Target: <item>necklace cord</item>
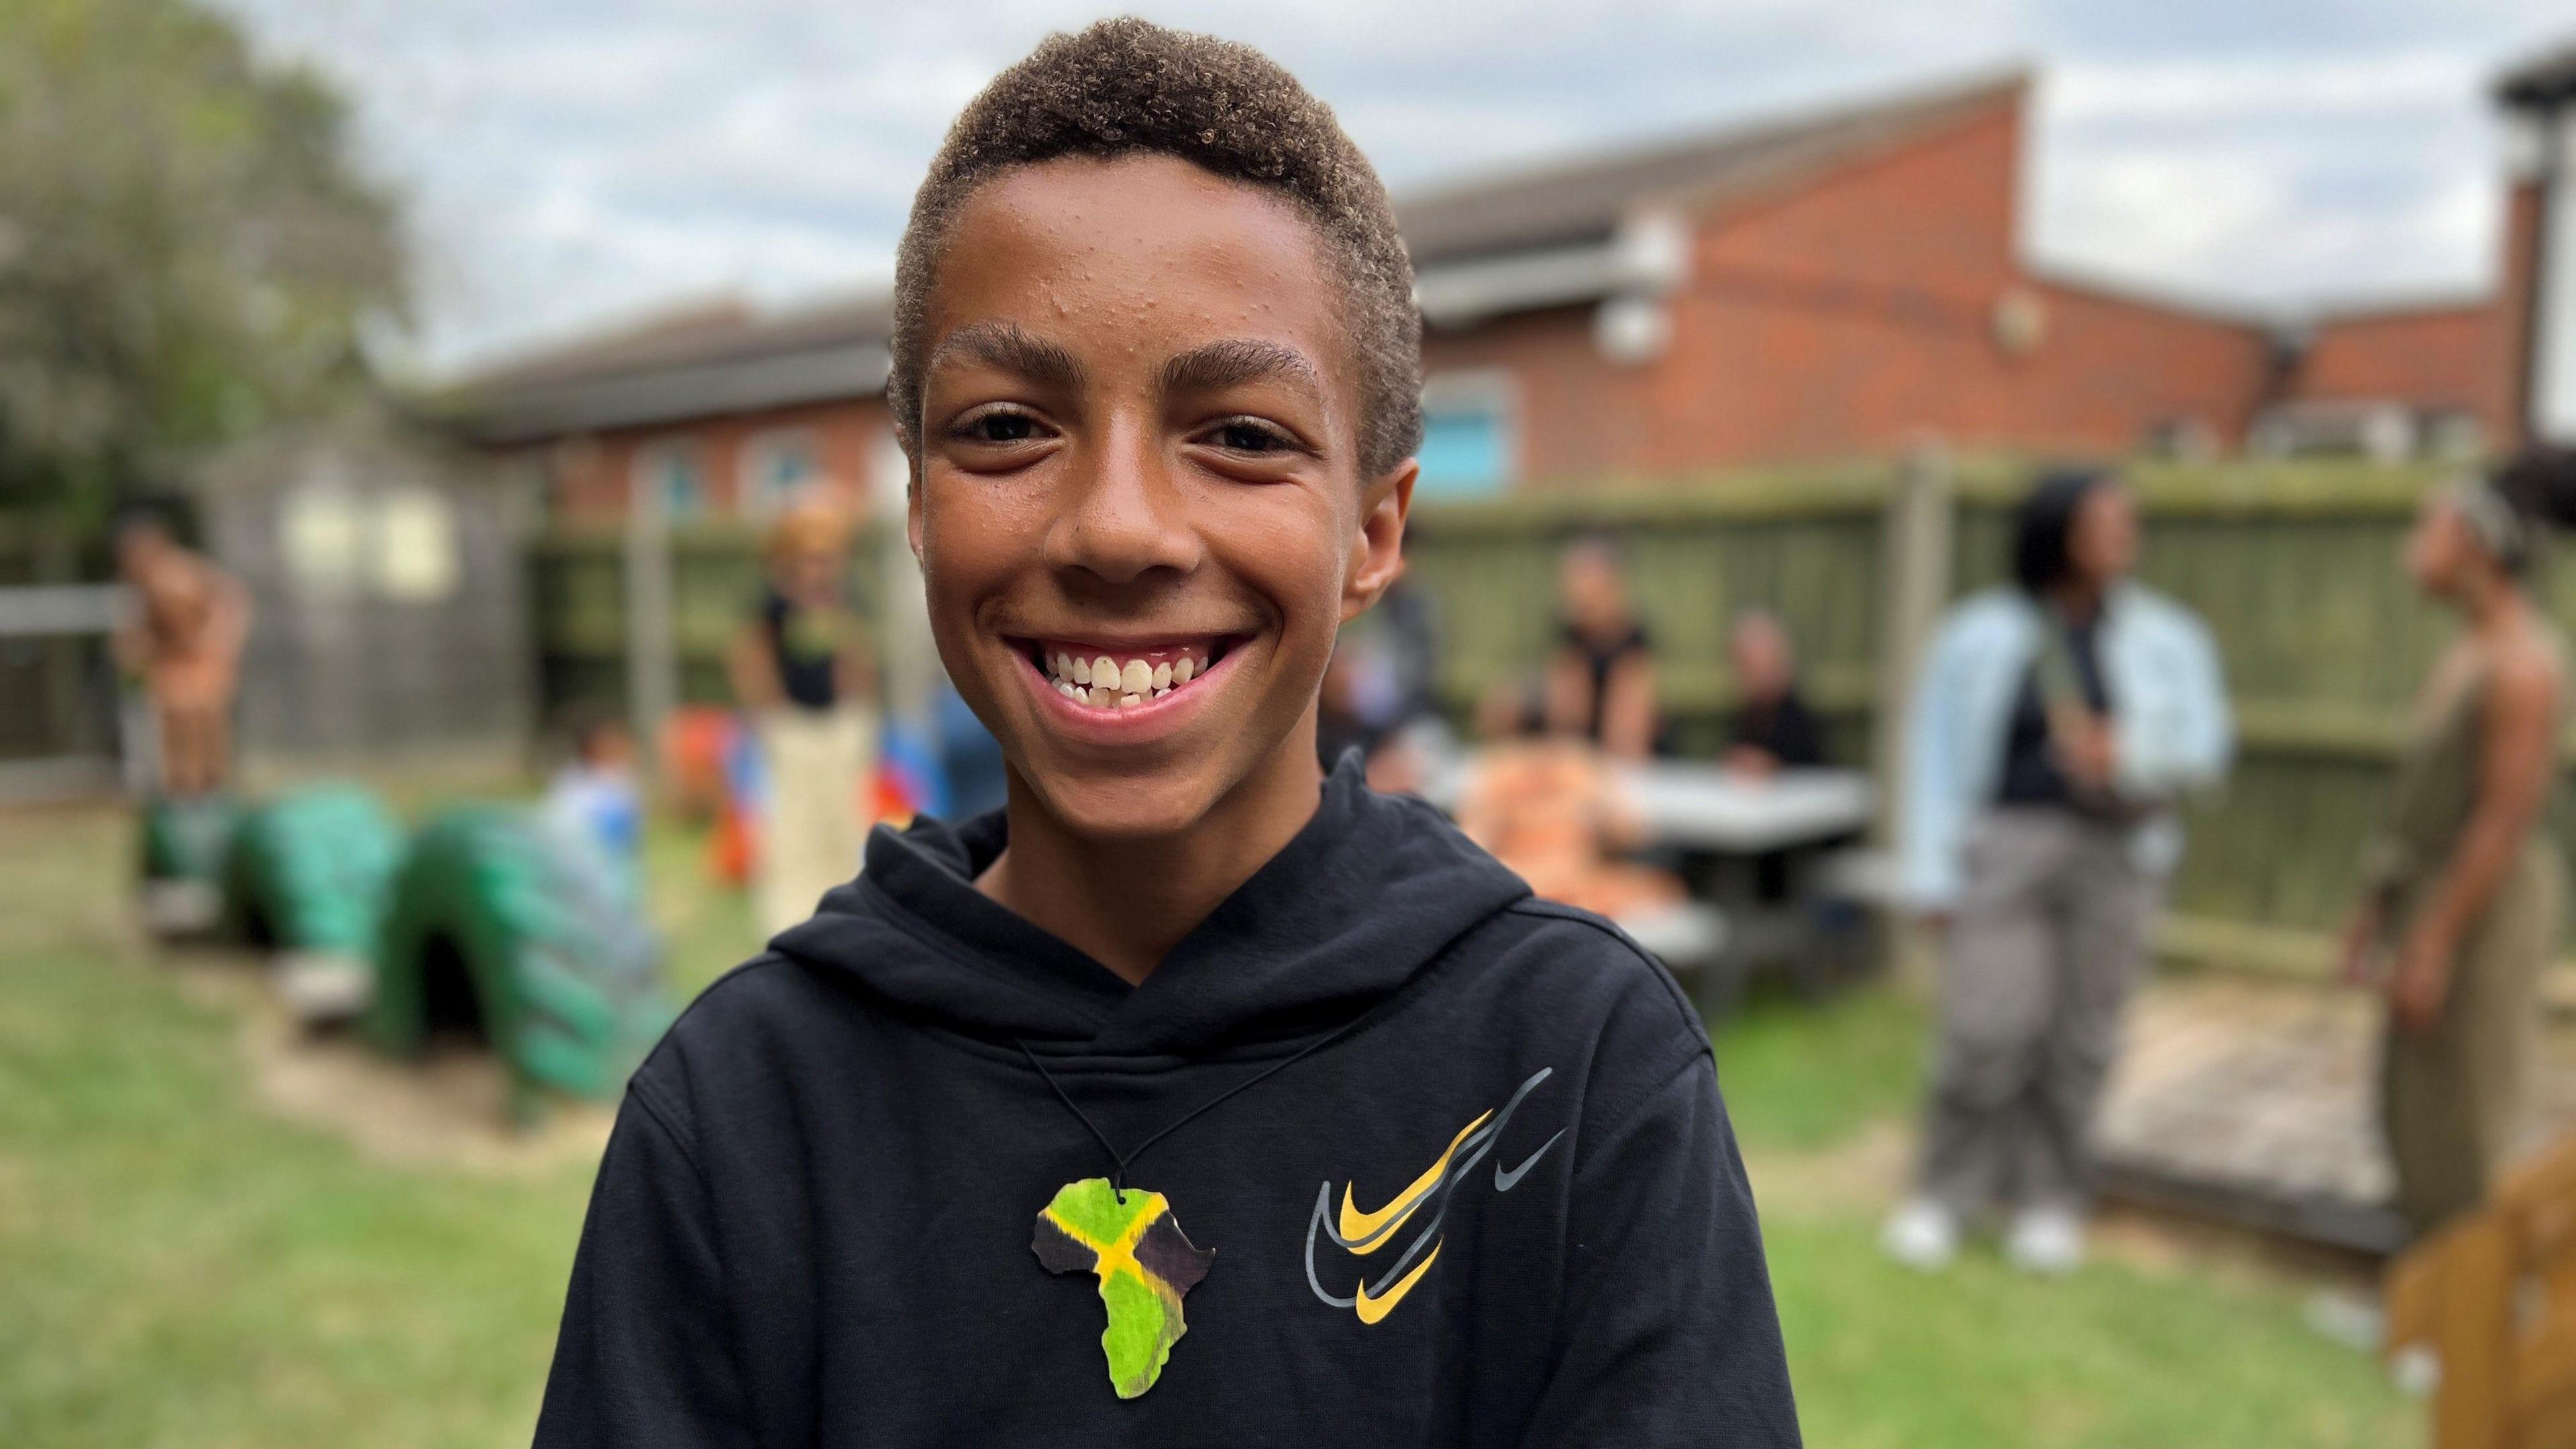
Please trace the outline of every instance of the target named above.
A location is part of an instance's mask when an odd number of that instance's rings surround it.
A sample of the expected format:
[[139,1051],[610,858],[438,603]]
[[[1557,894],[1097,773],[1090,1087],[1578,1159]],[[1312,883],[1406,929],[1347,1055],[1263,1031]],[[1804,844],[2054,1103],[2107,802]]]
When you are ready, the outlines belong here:
[[1373,1010],[1320,1037],[1244,1081],[1224,1090],[1147,1137],[1128,1154],[1119,1153],[1099,1126],[1083,1111],[1023,1038],[1012,1037],[1014,1043],[1063,1105],[1078,1119],[1114,1164],[1113,1190],[1123,1198],[1126,1188],[1126,1172],[1129,1164],[1164,1137],[1225,1102],[1259,1084],[1320,1049],[1347,1036],[1376,1014]]

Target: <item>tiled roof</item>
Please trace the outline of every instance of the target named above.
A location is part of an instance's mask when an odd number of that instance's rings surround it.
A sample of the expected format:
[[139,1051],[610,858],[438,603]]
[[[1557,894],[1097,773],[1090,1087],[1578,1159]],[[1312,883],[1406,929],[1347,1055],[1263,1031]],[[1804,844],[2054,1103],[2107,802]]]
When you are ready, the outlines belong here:
[[1417,267],[1526,249],[1600,241],[1636,208],[1662,203],[1685,207],[1797,181],[2014,97],[2028,84],[2025,72],[2013,73],[1867,104],[1724,128],[1710,134],[1623,151],[1576,156],[1400,199],[1397,218]]

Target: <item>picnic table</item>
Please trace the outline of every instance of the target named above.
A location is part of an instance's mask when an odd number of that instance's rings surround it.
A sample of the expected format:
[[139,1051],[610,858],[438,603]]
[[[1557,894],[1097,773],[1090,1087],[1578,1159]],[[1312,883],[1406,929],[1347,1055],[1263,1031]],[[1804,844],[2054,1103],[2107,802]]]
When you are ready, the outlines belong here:
[[[1720,1011],[1737,997],[1746,979],[1767,960],[1785,960],[1810,985],[1833,973],[1811,911],[1823,848],[1866,830],[1874,809],[1874,784],[1864,771],[1824,768],[1788,769],[1769,776],[1750,776],[1713,762],[1660,760],[1612,766],[1614,780],[1651,850],[1677,858],[1695,898],[1685,906],[1620,921],[1631,935],[1678,972],[1687,973],[1703,1007]],[[1427,783],[1426,799],[1454,809],[1473,764],[1462,760]],[[1784,853],[1788,888],[1781,899],[1766,899],[1759,888],[1760,860]]]
[[1862,771],[1822,768],[1785,770],[1768,777],[1751,777],[1708,762],[1657,761],[1621,767],[1617,773],[1621,787],[1655,844],[1730,855],[1756,855],[1835,840],[1867,828],[1874,798],[1870,778]]

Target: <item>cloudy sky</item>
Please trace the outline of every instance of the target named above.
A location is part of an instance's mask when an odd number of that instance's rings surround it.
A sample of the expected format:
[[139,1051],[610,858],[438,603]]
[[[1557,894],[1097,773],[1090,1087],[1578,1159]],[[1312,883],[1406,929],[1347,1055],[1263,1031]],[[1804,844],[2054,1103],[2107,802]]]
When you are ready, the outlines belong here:
[[[2042,262],[2268,308],[2378,295],[2471,292],[2493,274],[2500,146],[2484,91],[2500,65],[2576,36],[2576,0],[1352,0],[1147,0],[1135,12],[1261,45],[1329,101],[1397,190],[1494,166],[2027,63],[2041,74],[2025,209],[2026,247]],[[1104,12],[1045,0],[218,0],[248,21],[265,51],[316,63],[355,95],[368,162],[405,197],[421,263],[415,365],[441,372],[675,304],[733,291],[780,305],[882,284],[910,194],[946,122],[984,80],[1042,36]]]

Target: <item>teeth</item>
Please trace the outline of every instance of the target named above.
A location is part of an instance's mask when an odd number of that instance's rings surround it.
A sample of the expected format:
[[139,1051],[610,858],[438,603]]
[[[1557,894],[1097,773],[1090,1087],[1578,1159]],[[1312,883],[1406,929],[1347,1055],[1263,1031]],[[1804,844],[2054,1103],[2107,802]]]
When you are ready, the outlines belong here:
[[1163,696],[1207,671],[1209,664],[1204,656],[1184,655],[1160,664],[1137,658],[1121,663],[1106,655],[1083,657],[1055,648],[1043,656],[1052,682],[1060,694],[1088,707],[1106,710],[1133,708]]

